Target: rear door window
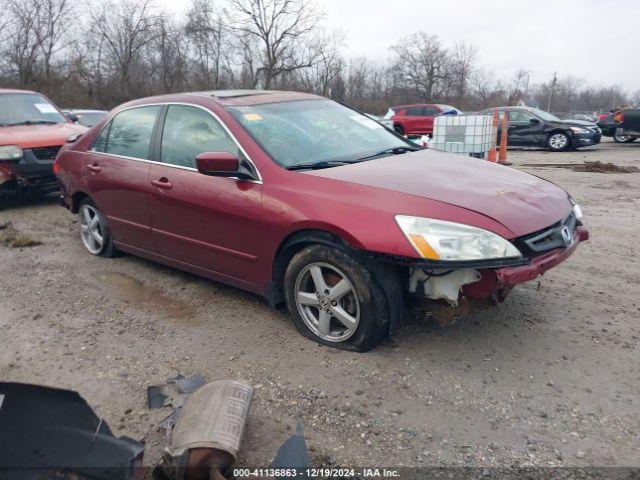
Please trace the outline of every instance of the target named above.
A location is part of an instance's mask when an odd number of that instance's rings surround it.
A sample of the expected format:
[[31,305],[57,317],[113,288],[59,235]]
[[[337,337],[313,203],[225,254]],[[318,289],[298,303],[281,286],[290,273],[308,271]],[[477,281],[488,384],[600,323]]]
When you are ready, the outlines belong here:
[[404,113],[408,116],[424,116],[424,107],[410,107],[406,109],[406,113]]
[[120,112],[113,118],[108,126],[103,129],[92,145],[92,150],[115,155],[147,160],[150,160],[150,147],[153,130],[161,106],[153,105],[133,108]]
[[433,116],[441,113],[441,112],[438,108],[434,107],[424,107],[424,115],[427,116]]
[[201,153],[210,152],[227,152],[242,158],[241,152],[235,142],[216,119],[209,113],[201,108],[184,105],[171,105],[168,109],[162,135],[161,162],[184,167],[196,168],[195,157]]

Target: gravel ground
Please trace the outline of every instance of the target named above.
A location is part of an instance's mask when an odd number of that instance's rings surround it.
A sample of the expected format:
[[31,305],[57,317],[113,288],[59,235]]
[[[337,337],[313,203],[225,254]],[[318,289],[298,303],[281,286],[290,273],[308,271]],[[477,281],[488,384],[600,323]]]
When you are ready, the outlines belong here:
[[620,145],[605,141],[601,146],[583,151],[552,154],[542,151],[510,151],[509,159],[517,167],[565,186],[582,206],[592,238],[567,261],[538,280],[518,287],[500,308],[474,311],[467,318],[447,328],[414,319],[404,324],[395,343],[386,343],[368,354],[357,354],[320,347],[300,336],[284,310],[273,310],[257,296],[130,256],[109,260],[88,255],[81,246],[76,219],[50,199],[6,206],[0,213],[0,223],[10,221],[19,233],[43,244],[27,247],[0,246],[0,379],[77,389],[118,434],[147,440],[151,459],[160,445],[157,425],[170,411],[146,409],[146,386],[163,383],[174,374],[202,372],[206,381],[228,378],[246,379],[254,385],[255,393],[239,464],[264,468],[301,416],[316,465],[367,466],[640,466],[640,300],[639,295],[640,175],[579,172],[566,165],[598,160],[624,166],[640,166],[640,143]]

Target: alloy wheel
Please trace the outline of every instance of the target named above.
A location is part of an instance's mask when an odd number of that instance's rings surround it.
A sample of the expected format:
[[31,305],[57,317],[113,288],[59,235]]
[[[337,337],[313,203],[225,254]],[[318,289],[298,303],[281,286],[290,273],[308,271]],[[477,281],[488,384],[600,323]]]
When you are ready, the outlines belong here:
[[295,284],[295,301],[299,312],[306,326],[319,337],[329,342],[343,342],[350,338],[357,330],[360,319],[360,304],[357,294],[353,285],[343,272],[329,264],[316,262],[305,266],[298,275]]
[[554,150],[560,150],[564,149],[567,145],[568,141],[567,136],[561,133],[557,133],[553,135],[549,138],[549,143]]
[[630,135],[626,135],[622,133],[622,129],[617,128],[614,133],[615,140],[620,143],[624,143],[629,141],[631,137]]
[[84,245],[91,254],[98,255],[104,247],[105,241],[105,229],[97,210],[93,206],[86,204],[81,206],[79,214],[81,230],[81,237]]

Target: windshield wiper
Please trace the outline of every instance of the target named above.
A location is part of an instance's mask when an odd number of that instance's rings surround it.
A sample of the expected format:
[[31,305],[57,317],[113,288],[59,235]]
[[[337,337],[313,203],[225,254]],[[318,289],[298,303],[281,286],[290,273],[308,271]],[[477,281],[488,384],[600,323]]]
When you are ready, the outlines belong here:
[[422,149],[418,147],[394,147],[383,150],[372,155],[370,155],[353,160],[336,160],[322,161],[295,165],[284,167],[288,170],[322,169],[358,163],[378,157],[390,155],[396,155],[408,152],[418,151]]
[[293,165],[285,167],[288,170],[296,170],[319,169],[328,168],[356,163],[358,161],[340,161],[337,160],[333,161],[320,161],[316,162]]
[[55,124],[59,123],[59,122],[48,120],[26,120],[24,121],[17,122],[11,123],[4,123],[0,125],[2,126],[6,126],[10,127],[13,126],[26,125],[47,124]]
[[389,148],[381,151],[374,154],[363,157],[357,160],[362,161],[384,156],[403,154],[408,152],[412,152],[422,150],[418,147],[392,147],[394,148]]

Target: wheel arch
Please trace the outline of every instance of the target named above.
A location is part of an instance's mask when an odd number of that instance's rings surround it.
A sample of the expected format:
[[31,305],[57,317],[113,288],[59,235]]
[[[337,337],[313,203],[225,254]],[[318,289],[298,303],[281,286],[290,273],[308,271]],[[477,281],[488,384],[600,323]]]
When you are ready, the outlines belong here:
[[276,306],[284,301],[283,285],[284,274],[290,261],[297,252],[309,245],[314,244],[321,244],[334,247],[350,249],[351,245],[343,236],[325,229],[317,228],[304,228],[290,233],[280,244],[273,258],[271,281],[267,289],[267,299],[272,306]]
[[294,255],[302,249],[311,244],[321,244],[344,249],[359,256],[364,263],[371,269],[386,295],[389,309],[389,337],[396,330],[404,314],[404,301],[402,291],[401,275],[397,267],[381,262],[375,261],[367,257],[365,252],[359,248],[341,234],[318,228],[306,228],[292,232],[281,243],[275,254],[272,266],[272,279],[267,289],[266,297],[273,308],[284,302],[284,276],[286,269]]
[[71,203],[69,209],[72,213],[77,214],[79,209],[80,204],[84,198],[88,198],[93,201],[90,195],[83,191],[76,191],[71,197]]

